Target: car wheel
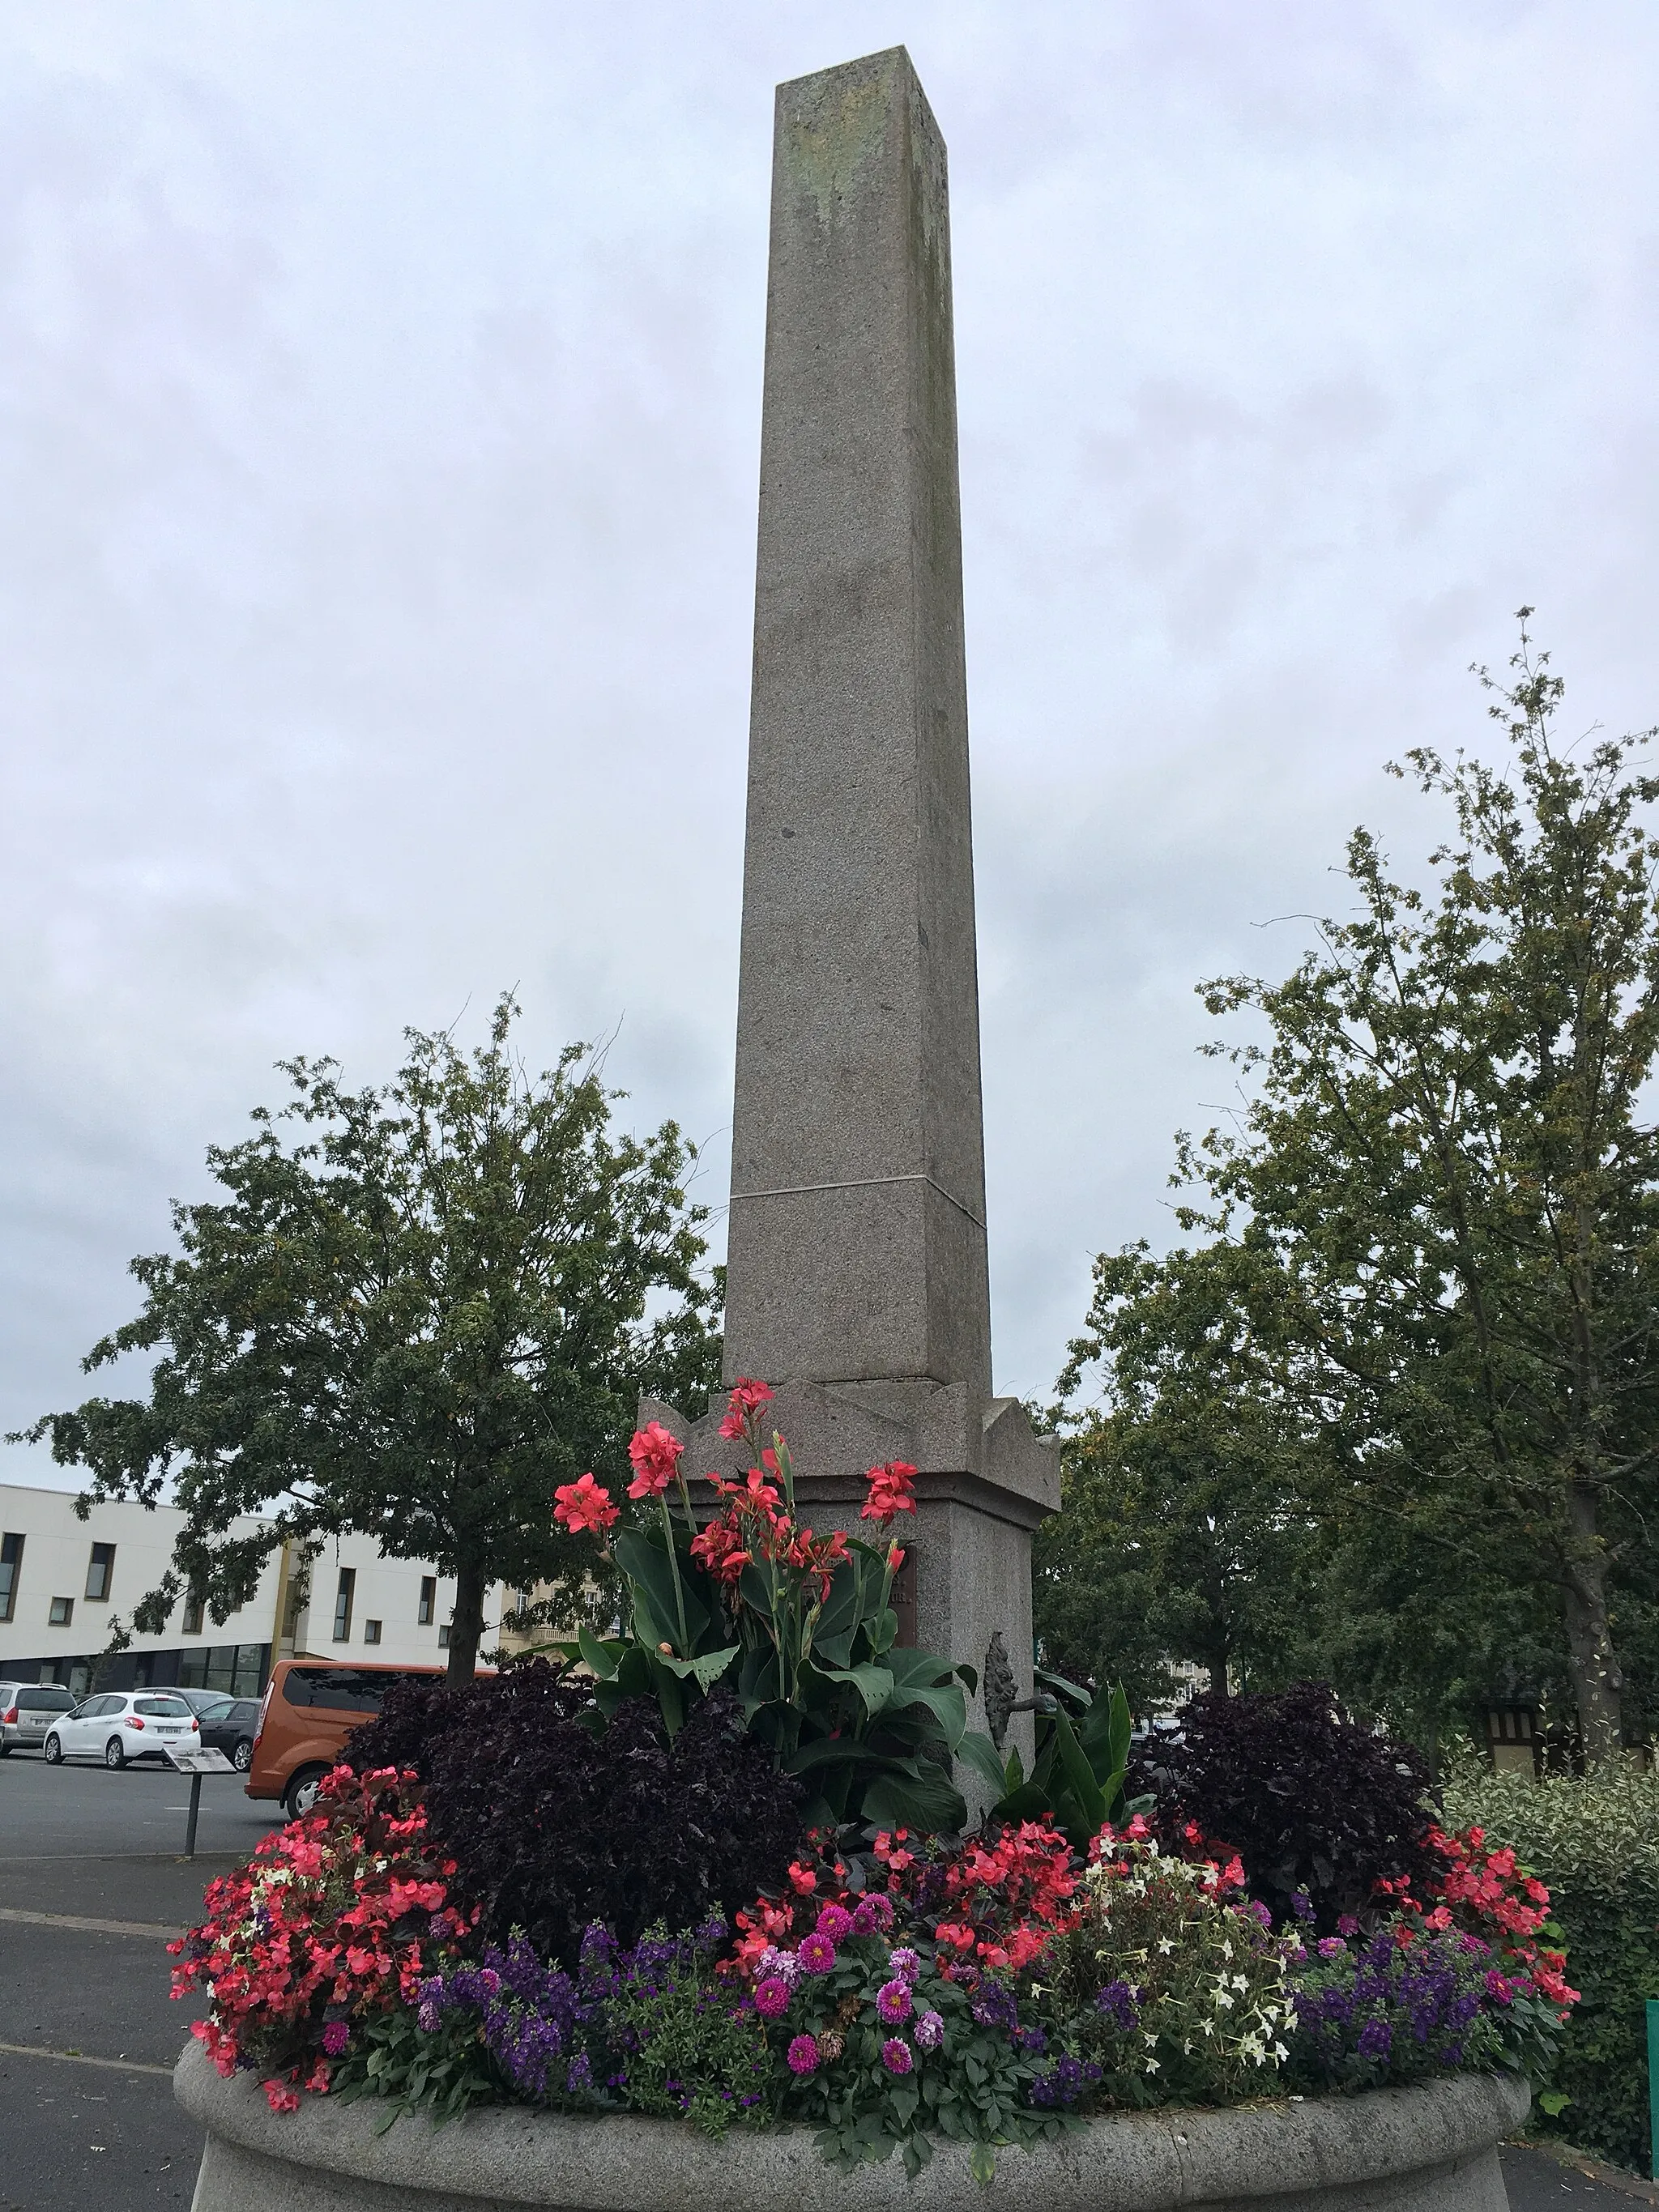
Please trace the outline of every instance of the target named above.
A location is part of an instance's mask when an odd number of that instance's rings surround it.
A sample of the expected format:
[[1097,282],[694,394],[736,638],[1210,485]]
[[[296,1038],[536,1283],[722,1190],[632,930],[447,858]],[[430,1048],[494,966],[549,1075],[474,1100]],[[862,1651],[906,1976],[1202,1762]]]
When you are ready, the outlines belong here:
[[282,1800],[289,1820],[297,1820],[309,1813],[314,1806],[319,1784],[328,1770],[321,1765],[309,1765],[298,1770],[288,1783]]
[[118,1771],[124,1768],[127,1761],[121,1741],[118,1736],[112,1736],[106,1742],[104,1756],[104,1763],[110,1771]]
[[64,1755],[60,1740],[54,1732],[46,1736],[43,1747],[43,1755],[46,1763],[52,1764],[61,1763]]
[[251,1769],[253,1747],[251,1739],[240,1739],[235,1744],[233,1753],[233,1765],[237,1772],[246,1773]]

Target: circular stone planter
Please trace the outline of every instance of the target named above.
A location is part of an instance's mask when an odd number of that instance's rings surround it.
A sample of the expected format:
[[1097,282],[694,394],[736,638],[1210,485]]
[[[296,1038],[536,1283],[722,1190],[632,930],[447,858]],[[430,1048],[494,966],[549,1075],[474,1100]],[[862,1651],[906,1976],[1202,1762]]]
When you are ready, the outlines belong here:
[[1529,2092],[1518,2077],[1466,2075],[1418,2087],[1215,2110],[1174,2110],[1105,2118],[1036,2151],[1002,2150],[988,2186],[972,2179],[965,2150],[944,2142],[913,2185],[897,2159],[846,2176],[823,2161],[806,2128],[734,2133],[714,2143],[676,2122],[634,2117],[578,2118],[516,2108],[484,2108],[441,2127],[404,2117],[378,2134],[376,2105],[305,2098],[297,2114],[273,2115],[252,2074],[223,2080],[193,2041],[175,2069],[175,2095],[208,2133],[191,2212],[466,2212],[521,2205],[589,2212],[1163,2212],[1176,2206],[1212,2212],[1508,2212],[1495,2145],[1525,2118]]

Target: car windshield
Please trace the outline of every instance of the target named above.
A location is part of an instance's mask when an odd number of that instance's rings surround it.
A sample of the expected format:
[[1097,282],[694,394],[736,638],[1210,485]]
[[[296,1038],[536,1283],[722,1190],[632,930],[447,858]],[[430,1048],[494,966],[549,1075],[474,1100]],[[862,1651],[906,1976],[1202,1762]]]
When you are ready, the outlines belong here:
[[151,1717],[191,1717],[191,1707],[182,1699],[171,1698],[135,1698],[133,1710],[139,1715]]
[[67,1689],[53,1687],[26,1688],[19,1692],[16,1701],[19,1710],[36,1711],[66,1711],[73,1705],[74,1700]]

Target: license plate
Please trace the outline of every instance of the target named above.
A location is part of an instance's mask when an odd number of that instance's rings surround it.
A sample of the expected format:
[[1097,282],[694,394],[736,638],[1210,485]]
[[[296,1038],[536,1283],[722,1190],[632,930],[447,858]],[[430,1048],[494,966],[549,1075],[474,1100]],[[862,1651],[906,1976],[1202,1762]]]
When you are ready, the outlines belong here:
[[184,1732],[177,1727],[164,1727],[158,1729],[158,1735],[164,1736],[177,1736]]

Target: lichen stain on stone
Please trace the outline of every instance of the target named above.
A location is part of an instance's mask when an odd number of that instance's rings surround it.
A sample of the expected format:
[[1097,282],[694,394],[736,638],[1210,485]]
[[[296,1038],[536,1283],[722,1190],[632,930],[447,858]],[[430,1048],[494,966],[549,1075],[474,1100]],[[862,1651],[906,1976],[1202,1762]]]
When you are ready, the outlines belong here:
[[882,151],[890,104],[890,74],[885,70],[864,76],[843,69],[824,73],[811,106],[784,112],[780,135],[786,173],[799,194],[813,201],[821,226],[830,227],[841,206],[857,191]]

